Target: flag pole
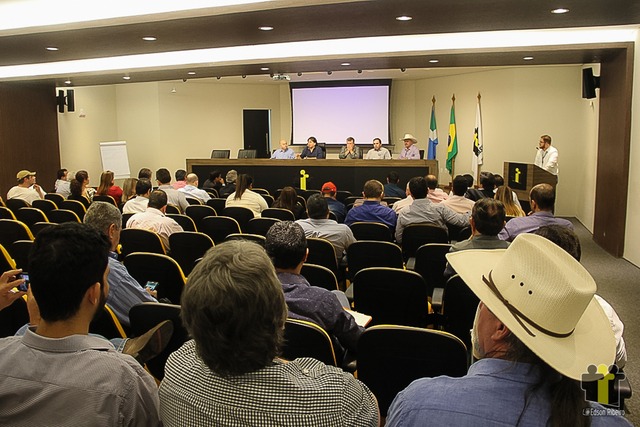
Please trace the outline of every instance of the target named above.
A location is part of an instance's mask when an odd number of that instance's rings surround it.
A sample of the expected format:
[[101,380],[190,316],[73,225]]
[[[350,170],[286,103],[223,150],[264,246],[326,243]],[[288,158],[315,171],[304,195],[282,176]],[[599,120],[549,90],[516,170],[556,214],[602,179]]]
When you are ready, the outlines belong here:
[[[479,163],[477,166],[477,170],[475,172],[475,176],[477,180],[480,176],[481,166]],[[477,96],[478,102],[478,108],[480,108],[479,105],[480,105],[481,95],[479,91]],[[480,137],[480,135],[477,136]]]
[[[455,177],[455,162],[456,158],[455,157],[452,159],[451,166],[451,174],[450,174],[453,181],[453,177]],[[455,92],[452,97],[452,104],[454,107],[455,103]]]

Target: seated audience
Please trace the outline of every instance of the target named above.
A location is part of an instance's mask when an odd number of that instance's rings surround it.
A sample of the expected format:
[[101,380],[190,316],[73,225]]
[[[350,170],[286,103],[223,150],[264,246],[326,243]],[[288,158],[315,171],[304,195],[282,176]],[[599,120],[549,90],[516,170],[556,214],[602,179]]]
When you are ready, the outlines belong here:
[[288,317],[297,319],[310,321],[320,326],[331,336],[338,360],[341,360],[345,350],[355,353],[357,349],[357,341],[365,329],[357,325],[353,316],[345,311],[336,294],[326,289],[310,285],[308,281],[301,275],[302,266],[306,260],[308,255],[307,241],[303,229],[297,224],[290,221],[282,221],[273,225],[267,233],[265,246],[267,253],[271,258],[276,270],[277,276],[282,285],[287,306],[289,312]]
[[453,179],[452,186],[452,194],[447,199],[442,201],[441,204],[458,213],[465,213],[470,212],[474,205],[474,202],[464,196],[468,188],[468,181],[463,175],[458,175]]
[[305,213],[304,208],[297,200],[297,195],[296,191],[293,187],[287,186],[282,189],[279,196],[274,202],[272,206],[273,208],[277,208],[286,209],[290,211],[294,214],[295,219],[299,219],[303,218]]
[[230,194],[225,203],[225,207],[238,206],[247,208],[254,212],[254,217],[260,217],[263,210],[269,208],[264,198],[259,194],[252,191],[253,185],[253,176],[246,174],[240,174],[238,177],[236,190]]
[[186,171],[182,169],[178,169],[175,173],[175,181],[172,185],[174,189],[178,190],[182,188],[187,185],[186,177],[187,173]]
[[373,148],[368,151],[364,159],[371,160],[377,160],[381,159],[386,160],[391,159],[391,155],[388,149],[382,146],[382,142],[380,138],[373,138]]
[[370,391],[350,374],[310,358],[297,359],[287,363],[277,357],[282,345],[287,308],[282,289],[269,258],[259,245],[246,241],[230,241],[218,245],[209,251],[191,273],[182,297],[182,320],[192,339],[169,357],[160,389],[161,417],[165,427],[214,425],[219,426],[378,426],[379,420],[376,399]]
[[404,228],[411,224],[426,223],[448,230],[447,224],[462,227],[469,225],[469,219],[468,215],[454,212],[445,206],[431,202],[427,197],[427,180],[423,177],[414,177],[409,182],[409,187],[410,193],[414,200],[412,204],[401,211],[398,217],[395,236],[398,243],[402,243],[402,235]]
[[173,219],[165,215],[167,204],[167,194],[162,190],[155,190],[150,193],[147,210],[144,212],[135,214],[129,218],[125,227],[132,228],[149,230],[158,234],[167,252],[170,250],[169,241],[169,236],[174,233],[184,231],[180,225]]
[[321,189],[321,193],[326,200],[330,211],[335,215],[338,223],[344,223],[346,215],[346,209],[345,205],[341,202],[337,200],[336,196],[337,192],[337,186],[332,182],[327,182],[323,184]]
[[393,197],[406,198],[406,192],[399,186],[400,178],[399,174],[394,171],[390,171],[386,178],[386,182],[387,182],[384,186],[384,194],[388,197]]
[[356,206],[349,210],[344,223],[350,226],[355,222],[378,222],[387,225],[392,232],[395,228],[397,219],[397,215],[390,207],[381,205],[381,201],[384,194],[382,183],[376,180],[369,180],[364,184],[363,193],[364,201],[362,205]]
[[66,199],[70,194],[70,182],[68,179],[68,170],[63,168],[58,170],[57,174],[57,178],[54,185],[54,189],[56,193],[61,194]]
[[497,187],[495,194],[495,199],[501,201],[505,208],[505,212],[507,216],[512,217],[522,217],[526,215],[518,203],[516,203],[513,197],[514,193],[510,187],[502,185],[502,186]]
[[428,175],[426,176],[428,191],[427,198],[435,203],[439,203],[443,201],[448,199],[448,195],[444,191],[438,187],[438,181],[436,175]]
[[135,198],[136,194],[136,185],[139,180],[136,178],[126,178],[123,183],[123,187],[122,188],[123,192],[121,200],[115,200],[121,207],[127,202]]
[[[494,185],[495,183],[494,191],[494,195],[497,191],[498,187],[505,185],[505,183],[504,179],[501,175],[497,174],[494,174]],[[522,209],[520,202],[515,192],[516,191],[512,191],[512,197],[513,201],[516,205]]]
[[44,199],[45,192],[41,188],[36,182],[36,173],[25,170],[20,170],[16,176],[18,184],[10,189],[7,194],[7,199],[20,199],[31,205],[36,200]]
[[227,198],[231,194],[236,191],[237,172],[235,170],[231,170],[226,173],[225,179],[226,185],[219,190],[219,196],[222,198]]
[[408,181],[405,189],[405,193],[406,197],[400,200],[395,202],[392,206],[392,208],[396,214],[399,214],[403,209],[412,204],[414,200],[410,193],[409,187],[409,183]]
[[484,171],[480,173],[479,183],[480,187],[476,189],[471,186],[470,185],[465,196],[466,197],[474,201],[476,201],[482,198],[487,197],[494,198],[495,179],[492,173]]
[[149,179],[151,182],[152,176],[152,171],[148,168],[142,168],[139,170],[138,179]]
[[170,184],[171,178],[169,170],[165,168],[161,168],[156,171],[156,178],[158,185],[158,189],[162,190],[166,193],[167,197],[168,203],[174,205],[179,209],[182,214],[185,210],[188,205],[189,205],[183,193],[178,191]]
[[185,196],[195,198],[199,200],[203,203],[205,203],[212,197],[204,190],[198,188],[199,180],[198,176],[194,173],[190,173],[186,175],[186,185],[179,189],[178,191],[184,192]]
[[313,194],[307,201],[307,209],[308,219],[295,221],[303,228],[306,237],[322,238],[331,242],[335,250],[337,260],[339,264],[345,255],[348,246],[356,241],[350,228],[344,224],[338,224],[336,221],[329,219],[329,211],[327,199],[317,194]]
[[418,142],[414,136],[410,134],[405,134],[402,140],[404,144],[404,148],[399,155],[399,159],[404,160],[409,160],[407,159],[415,160],[420,159],[420,155],[419,150],[416,145]]
[[133,357],[117,352],[106,339],[88,335],[89,326],[96,313],[102,311],[109,292],[108,275],[108,256],[110,243],[101,233],[83,224],[66,223],[41,231],[36,238],[31,256],[30,275],[30,289],[37,302],[40,318],[37,329],[28,328],[24,335],[0,339],[0,397],[2,425],[28,426],[60,424],[69,425],[109,425],[160,426],[158,393],[155,381]]
[[538,184],[531,189],[530,194],[530,205],[532,213],[528,216],[515,218],[508,221],[503,229],[498,236],[501,240],[512,241],[518,234],[535,232],[540,226],[556,224],[573,229],[572,223],[565,219],[555,217],[553,213],[555,205],[555,190],[550,184]]
[[[96,191],[95,189],[89,186],[90,180],[87,171],[81,170],[76,172],[75,177],[70,183],[70,188],[71,196],[68,197],[75,200],[80,200],[82,196],[86,199],[82,203],[89,203],[91,202]],[[87,205],[84,206],[88,207]]]
[[122,188],[114,184],[114,172],[110,171],[104,171],[101,175],[100,179],[100,183],[96,193],[99,195],[108,195],[114,198],[117,204],[121,201],[123,192]]
[[279,143],[280,147],[279,149],[274,150],[271,156],[271,159],[295,159],[295,154],[292,149],[288,147],[288,142],[282,138]]
[[326,154],[323,148],[319,146],[316,138],[312,136],[307,139],[307,145],[300,154],[299,158],[313,158],[322,159],[326,158]]
[[222,173],[218,170],[214,170],[209,173],[209,177],[204,183],[202,187],[205,190],[215,189],[218,193],[224,184],[224,180],[222,177]]
[[158,302],[153,296],[157,296],[156,291],[151,291],[142,287],[140,283],[129,274],[125,266],[118,261],[118,256],[116,249],[119,243],[122,226],[122,214],[114,205],[102,202],[93,202],[84,217],[84,223],[103,233],[110,240],[110,249],[108,262],[109,270],[108,275],[109,293],[106,301],[122,325],[130,328],[129,310],[135,305],[145,302]]
[[150,180],[145,178],[142,178],[137,181],[135,189],[136,193],[136,197],[126,202],[123,208],[123,214],[132,213],[145,212],[148,206],[149,196],[151,192],[152,186]]
[[471,365],[467,375],[456,379],[446,376],[418,379],[397,395],[388,411],[387,426],[419,426],[427,424],[461,426],[499,425],[600,426],[629,426],[629,422],[619,415],[593,416],[606,414],[604,407],[597,403],[587,401],[581,383],[590,366],[611,365],[615,358],[615,339],[607,317],[595,300],[596,283],[586,270],[564,250],[540,236],[525,234],[517,237],[508,249],[496,251],[462,251],[446,255],[449,262],[480,300],[472,332],[473,354],[479,360]]
[[346,140],[346,145],[342,147],[338,157],[341,159],[362,159],[362,151],[359,147],[355,145],[355,139],[352,137],[348,137]]

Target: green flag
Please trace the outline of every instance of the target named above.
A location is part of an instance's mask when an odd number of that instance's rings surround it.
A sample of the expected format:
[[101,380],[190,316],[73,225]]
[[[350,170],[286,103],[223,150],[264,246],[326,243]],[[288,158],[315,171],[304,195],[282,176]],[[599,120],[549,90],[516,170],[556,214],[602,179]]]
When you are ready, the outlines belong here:
[[457,135],[456,131],[455,112],[455,101],[453,101],[451,109],[450,118],[450,122],[448,140],[446,167],[450,174],[453,174],[453,164],[454,160],[458,153]]

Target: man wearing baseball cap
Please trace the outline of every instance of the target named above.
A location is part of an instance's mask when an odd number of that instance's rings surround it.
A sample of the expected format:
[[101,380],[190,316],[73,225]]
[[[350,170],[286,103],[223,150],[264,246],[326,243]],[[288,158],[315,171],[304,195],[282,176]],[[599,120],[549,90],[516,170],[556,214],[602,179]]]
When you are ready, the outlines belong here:
[[412,134],[406,134],[401,139],[404,143],[404,148],[401,152],[399,158],[404,160],[411,159],[411,160],[420,159],[420,155],[419,150],[416,145],[418,141]]
[[332,182],[325,182],[321,188],[321,192],[323,196],[326,200],[330,211],[335,215],[338,223],[343,223],[345,219],[346,215],[346,209],[344,204],[336,199],[337,189],[336,185]]
[[467,375],[461,378],[441,377],[419,379],[397,395],[389,410],[387,426],[418,426],[428,422],[437,425],[473,426],[478,425],[535,425],[570,426],[631,425],[624,417],[609,413],[599,404],[586,401],[580,381],[601,365],[608,367],[615,362],[616,344],[608,318],[595,298],[596,283],[583,266],[564,250],[545,238],[531,234],[518,235],[509,248],[504,250],[470,250],[447,254],[448,261],[480,300],[472,332],[473,353],[478,360],[471,366]]
[[17,180],[18,184],[10,189],[7,195],[7,199],[21,199],[31,205],[35,200],[44,199],[44,192],[38,184],[36,184],[36,172],[31,172],[27,170],[22,170],[17,173]]

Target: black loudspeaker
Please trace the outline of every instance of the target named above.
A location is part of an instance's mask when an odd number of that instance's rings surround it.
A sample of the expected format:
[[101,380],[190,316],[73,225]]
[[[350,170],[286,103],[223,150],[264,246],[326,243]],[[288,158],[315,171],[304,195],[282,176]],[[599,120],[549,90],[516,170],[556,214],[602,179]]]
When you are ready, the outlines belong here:
[[593,75],[593,68],[583,68],[582,89],[582,97],[586,99],[591,99],[596,97],[596,93],[595,89],[600,87],[600,77]]
[[69,89],[68,88],[66,97],[67,111],[70,112],[74,112],[75,110],[75,104],[74,91],[73,89]]
[[56,98],[57,102],[58,110],[60,113],[64,113],[64,108],[67,104],[67,112],[75,112],[75,106],[74,89],[68,89],[65,97],[64,90],[58,90],[58,94]]
[[58,110],[60,113],[64,113],[65,98],[63,90],[58,90],[58,94],[56,98],[58,109]]

